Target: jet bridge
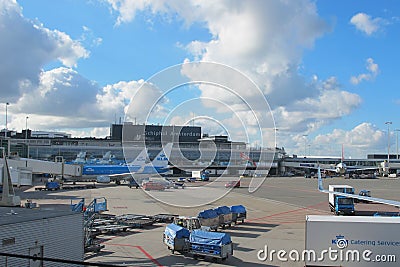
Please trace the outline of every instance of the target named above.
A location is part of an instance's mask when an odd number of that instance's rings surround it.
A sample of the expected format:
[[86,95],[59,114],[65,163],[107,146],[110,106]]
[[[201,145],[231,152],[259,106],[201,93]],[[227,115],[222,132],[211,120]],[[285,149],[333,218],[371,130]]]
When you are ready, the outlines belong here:
[[58,162],[45,161],[25,158],[18,159],[9,159],[7,160],[10,167],[16,169],[31,169],[33,174],[46,174],[44,173],[56,175],[71,176],[76,177],[82,175],[82,166],[75,164],[65,164],[64,161]]

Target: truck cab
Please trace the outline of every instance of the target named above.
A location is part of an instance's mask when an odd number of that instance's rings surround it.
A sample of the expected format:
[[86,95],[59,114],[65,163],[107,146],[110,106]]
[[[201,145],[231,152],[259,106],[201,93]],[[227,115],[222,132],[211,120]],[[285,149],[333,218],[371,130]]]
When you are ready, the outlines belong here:
[[[335,213],[337,215],[343,214],[344,215],[354,215],[355,212],[354,207],[354,199],[348,197],[336,195],[333,193],[329,193],[329,204],[331,211]],[[329,191],[336,192],[352,194],[354,194],[354,188],[350,186],[346,185],[329,185]]]
[[334,210],[335,214],[338,215],[342,214],[345,215],[352,215],[355,213],[354,206],[354,200],[355,199],[342,196],[336,196],[336,198]]
[[175,224],[182,227],[187,229],[190,231],[197,229],[201,229],[201,225],[199,219],[196,217],[190,217],[180,216],[174,218],[174,224]]
[[201,180],[204,181],[209,181],[209,172],[208,171],[204,171],[202,172],[201,173]]

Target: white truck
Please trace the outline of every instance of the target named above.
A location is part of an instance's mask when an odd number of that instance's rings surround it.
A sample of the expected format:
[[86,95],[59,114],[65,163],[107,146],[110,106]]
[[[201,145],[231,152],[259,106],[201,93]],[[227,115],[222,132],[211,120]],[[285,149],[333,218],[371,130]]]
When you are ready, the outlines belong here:
[[[355,213],[354,204],[354,199],[352,198],[341,196],[336,195],[333,193],[329,193],[329,198],[328,196],[329,202],[330,210],[336,214],[337,215],[343,214],[344,215],[352,215]],[[329,191],[336,192],[354,194],[354,188],[348,185],[329,185]]]
[[399,266],[400,258],[400,217],[394,217],[354,216],[334,216],[308,215],[306,218],[305,249],[302,253],[298,253],[299,259],[304,261],[306,266],[343,266],[347,267],[360,266]]

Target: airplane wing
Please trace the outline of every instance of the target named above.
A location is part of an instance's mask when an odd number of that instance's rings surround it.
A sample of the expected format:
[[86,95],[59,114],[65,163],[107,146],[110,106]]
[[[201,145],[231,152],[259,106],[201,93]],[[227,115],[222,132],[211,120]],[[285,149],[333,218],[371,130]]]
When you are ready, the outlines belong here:
[[321,172],[319,166],[318,169],[318,190],[323,193],[331,193],[340,196],[348,197],[351,198],[356,199],[369,201],[377,203],[389,205],[391,206],[400,207],[400,203],[399,201],[377,198],[365,196],[361,196],[354,194],[344,193],[331,191],[324,189],[322,181]]
[[363,171],[368,170],[379,170],[379,167],[355,167],[347,166],[347,172]]

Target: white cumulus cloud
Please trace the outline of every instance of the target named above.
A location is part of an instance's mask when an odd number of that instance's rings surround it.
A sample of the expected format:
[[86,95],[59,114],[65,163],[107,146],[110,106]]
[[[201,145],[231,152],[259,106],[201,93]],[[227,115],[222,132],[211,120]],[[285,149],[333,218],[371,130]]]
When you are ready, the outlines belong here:
[[89,56],[89,52],[79,43],[66,34],[57,30],[51,30],[36,22],[31,21],[23,17],[22,10],[20,6],[15,1],[9,0],[0,1],[0,56],[1,60],[0,73],[0,97],[7,101],[15,101],[25,92],[35,88],[39,82],[40,76],[43,66],[52,62],[58,61],[67,67],[71,67],[76,66],[77,61],[81,58],[85,58]]
[[365,80],[366,81],[370,81],[374,79],[375,79],[379,72],[379,68],[378,64],[376,64],[372,58],[368,58],[366,61],[366,68],[368,72],[369,73],[363,73],[356,76],[352,76],[350,79],[350,82],[355,85],[356,85]]
[[372,18],[368,15],[364,13],[358,13],[351,18],[350,23],[354,25],[355,26],[357,30],[361,31],[368,35],[371,35],[379,30],[382,22],[382,18]]

